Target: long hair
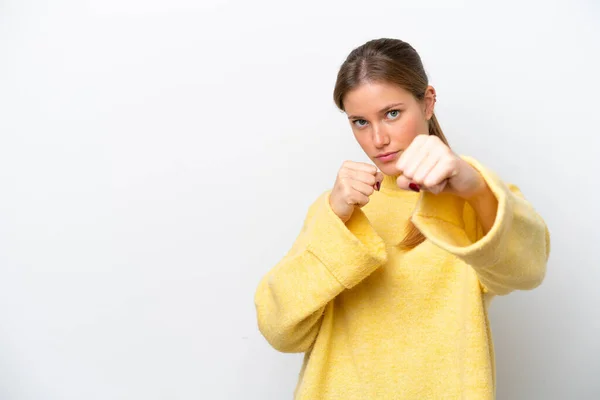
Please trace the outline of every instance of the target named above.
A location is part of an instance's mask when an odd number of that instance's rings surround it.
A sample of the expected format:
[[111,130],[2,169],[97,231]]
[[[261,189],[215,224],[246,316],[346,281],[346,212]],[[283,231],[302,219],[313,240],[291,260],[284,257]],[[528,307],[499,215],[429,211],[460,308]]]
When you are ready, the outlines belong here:
[[[341,66],[338,73],[333,94],[334,102],[339,109],[344,111],[344,98],[347,93],[365,82],[385,82],[398,85],[412,94],[417,100],[422,101],[429,83],[420,57],[414,48],[409,44],[399,39],[382,38],[369,41],[351,51]],[[425,238],[412,222],[408,221],[405,236],[399,245],[406,248],[412,248],[423,242]],[[434,113],[429,121],[428,131],[430,135],[438,136],[447,146],[448,143]]]

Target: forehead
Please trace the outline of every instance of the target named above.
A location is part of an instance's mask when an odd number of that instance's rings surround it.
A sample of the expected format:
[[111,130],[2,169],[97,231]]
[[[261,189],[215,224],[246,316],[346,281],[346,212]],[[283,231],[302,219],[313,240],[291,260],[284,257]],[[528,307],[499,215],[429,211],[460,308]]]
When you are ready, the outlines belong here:
[[409,102],[414,101],[412,94],[398,85],[384,82],[366,82],[353,89],[346,94],[343,101],[346,113],[351,114],[361,114],[376,113],[389,104],[400,103],[408,104]]

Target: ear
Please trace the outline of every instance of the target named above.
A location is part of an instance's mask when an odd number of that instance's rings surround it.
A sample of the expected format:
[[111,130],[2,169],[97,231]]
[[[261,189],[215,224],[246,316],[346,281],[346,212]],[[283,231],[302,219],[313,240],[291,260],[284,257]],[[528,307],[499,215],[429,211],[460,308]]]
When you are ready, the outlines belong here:
[[425,108],[424,110],[426,119],[429,120],[432,118],[434,111],[436,100],[436,92],[434,87],[430,85],[429,85],[426,90],[424,96],[424,104]]

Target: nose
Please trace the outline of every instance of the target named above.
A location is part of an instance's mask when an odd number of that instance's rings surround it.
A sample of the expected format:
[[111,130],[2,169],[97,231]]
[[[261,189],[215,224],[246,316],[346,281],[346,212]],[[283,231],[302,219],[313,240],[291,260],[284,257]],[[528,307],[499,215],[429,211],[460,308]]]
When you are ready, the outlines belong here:
[[390,137],[385,127],[380,124],[373,124],[373,141],[374,145],[378,148],[382,148],[390,143]]

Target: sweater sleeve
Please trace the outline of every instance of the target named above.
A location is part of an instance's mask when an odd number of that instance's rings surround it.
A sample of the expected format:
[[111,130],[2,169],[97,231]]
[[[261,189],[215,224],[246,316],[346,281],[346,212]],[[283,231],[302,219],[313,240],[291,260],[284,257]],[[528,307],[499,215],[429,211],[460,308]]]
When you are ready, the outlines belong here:
[[503,296],[515,290],[529,290],[539,286],[545,277],[546,265],[550,251],[550,237],[548,229],[543,219],[524,198],[516,186],[505,184],[492,172],[470,157],[462,157],[479,171],[498,201],[498,207],[496,217],[492,227],[485,235],[473,209],[467,202],[452,195],[435,195],[425,192],[421,196],[412,217],[413,222],[426,238],[443,249],[455,255],[473,268],[477,275],[484,291]]
[[355,210],[351,218],[345,223],[336,216],[329,204],[329,192],[326,192],[311,205],[300,233],[289,252],[261,279],[255,294],[255,303],[259,329],[268,342],[276,349],[283,352],[305,352],[309,350],[317,335],[324,310],[327,304],[344,290],[353,287],[387,261],[387,254],[383,240],[377,235],[364,213],[359,209]]

